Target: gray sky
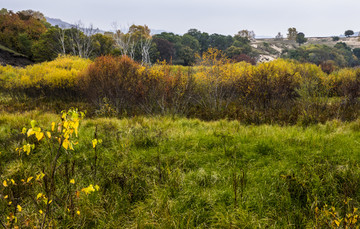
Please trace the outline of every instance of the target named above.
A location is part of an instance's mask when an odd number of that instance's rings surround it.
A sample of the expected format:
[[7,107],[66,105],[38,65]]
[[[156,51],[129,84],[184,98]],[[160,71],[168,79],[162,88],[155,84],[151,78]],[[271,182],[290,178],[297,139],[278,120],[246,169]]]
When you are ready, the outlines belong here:
[[40,11],[49,17],[61,19],[66,22],[73,23],[80,20],[85,24],[92,24],[96,27],[106,30],[112,29],[113,21],[122,27],[133,24],[146,25],[153,29],[159,29],[181,34],[185,33],[189,28],[195,28],[201,31],[211,33],[228,34],[232,35],[243,29],[253,30],[256,35],[263,35],[274,36],[280,31],[285,37],[288,27],[296,27],[298,31],[304,32],[306,36],[329,36],[343,34],[345,30],[350,29],[360,31],[359,15],[360,5],[360,0],[250,0],[246,1],[240,0],[166,0],[73,0],[0,0],[0,8],[5,8],[15,11],[30,9]]

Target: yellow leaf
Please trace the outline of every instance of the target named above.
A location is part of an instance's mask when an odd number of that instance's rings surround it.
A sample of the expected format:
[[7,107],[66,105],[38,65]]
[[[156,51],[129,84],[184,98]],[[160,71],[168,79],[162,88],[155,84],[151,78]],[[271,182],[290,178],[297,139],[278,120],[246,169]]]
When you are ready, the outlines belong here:
[[4,199],[7,199],[8,197],[8,195],[6,195],[5,194]]
[[33,178],[34,177],[30,177],[27,179],[27,183],[29,183]]
[[87,187],[80,190],[86,194],[88,194],[95,191],[95,190],[92,184]]
[[16,184],[14,180],[12,179],[11,178],[11,182],[14,186]]
[[27,144],[23,146],[23,149],[26,154],[29,155],[31,151],[31,145],[29,144]]
[[41,198],[43,195],[42,193],[38,193],[37,195],[37,199]]
[[76,122],[74,125],[75,136],[78,137],[78,134],[79,122]]
[[35,120],[31,120],[30,125],[31,123],[31,125],[33,129],[36,125],[37,124]]
[[38,213],[43,214],[43,211],[41,210],[38,211],[40,212]]
[[40,174],[36,175],[36,181],[43,179],[43,177],[46,175],[44,173],[40,172]]
[[95,185],[95,189],[97,192],[100,188],[98,185]]
[[3,186],[6,187],[8,186],[7,181],[5,179],[3,182]]
[[97,139],[93,139],[92,142],[93,148],[95,148],[98,142]]
[[337,226],[339,226],[341,221],[343,220],[341,220],[339,221],[335,219],[334,221]]
[[69,126],[69,122],[67,121],[65,121],[63,125],[65,129],[68,129]]
[[28,137],[36,133],[35,132],[35,131],[31,128],[27,131],[27,135]]
[[17,209],[20,213],[22,211],[22,207],[19,205],[17,205]]
[[27,130],[24,126],[21,133],[23,134],[26,134]]
[[68,139],[64,139],[63,143],[62,144],[63,147],[67,150],[69,147],[70,143]]
[[44,133],[42,132],[36,132],[36,137],[39,142],[44,136]]
[[52,122],[51,125],[51,131],[54,132],[55,128],[55,124],[56,126],[55,122]]
[[74,128],[76,137],[78,136],[78,132],[79,122],[78,121],[74,123],[73,128]]
[[12,204],[11,200],[9,203],[8,201],[8,205],[11,205]]
[[69,130],[65,130],[64,128],[63,132],[64,134],[63,135],[65,139],[69,139],[70,135],[70,131]]
[[79,215],[80,215],[80,211],[76,211],[76,214]]
[[50,132],[46,132],[48,138],[50,139],[51,137],[51,133]]
[[75,180],[73,179],[71,179],[70,182],[71,184],[75,184]]

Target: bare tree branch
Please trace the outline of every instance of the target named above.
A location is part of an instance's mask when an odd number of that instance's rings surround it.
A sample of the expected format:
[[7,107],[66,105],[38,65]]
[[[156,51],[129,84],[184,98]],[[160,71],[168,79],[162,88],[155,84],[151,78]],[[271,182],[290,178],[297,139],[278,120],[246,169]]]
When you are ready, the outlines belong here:
[[58,32],[57,33],[57,38],[60,45],[60,47],[58,51],[58,53],[59,53],[63,55],[67,54],[66,53],[65,42],[65,29],[63,28],[59,28]]
[[150,65],[151,63],[150,58],[149,51],[151,47],[152,39],[150,38],[146,38],[145,40],[141,39],[140,44],[142,59],[142,64],[145,65]]
[[89,27],[85,27],[81,22],[79,22],[75,24],[75,26],[71,29],[70,30],[70,42],[73,53],[83,58],[89,58],[93,50],[93,46],[92,43],[93,39],[92,36],[98,32],[98,30],[93,28],[93,26],[91,23]]
[[122,55],[126,55],[131,57],[132,59],[134,58],[135,50],[135,44],[133,40],[132,39],[132,34],[126,34],[124,33],[120,30],[116,30],[116,31],[113,36],[113,37],[115,41],[115,45],[119,48]]

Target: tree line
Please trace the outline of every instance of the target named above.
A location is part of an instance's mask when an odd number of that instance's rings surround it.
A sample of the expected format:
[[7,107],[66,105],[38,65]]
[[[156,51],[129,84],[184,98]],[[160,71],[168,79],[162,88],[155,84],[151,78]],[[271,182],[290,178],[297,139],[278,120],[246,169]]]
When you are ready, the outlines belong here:
[[150,29],[145,25],[132,25],[127,29],[110,32],[101,33],[91,25],[86,26],[80,22],[69,28],[63,28],[56,26],[51,26],[46,20],[43,14],[40,12],[30,10],[22,11],[15,13],[3,8],[0,12],[0,43],[14,50],[27,56],[31,59],[37,62],[48,61],[55,59],[59,54],[69,54],[92,59],[104,55],[126,55],[137,61],[145,64],[154,63],[158,60],[181,65],[191,65],[195,62],[196,54],[201,54],[211,48],[215,48],[223,51],[231,58],[238,61],[245,61],[255,63],[255,58],[257,54],[250,45],[250,41],[255,37],[254,31],[242,30],[233,36],[217,34],[209,34],[195,29],[191,29],[183,35],[166,32],[160,34],[152,35]]
[[[62,28],[58,26],[51,26],[41,12],[30,10],[25,10],[14,13],[3,8],[0,12],[0,44],[27,56],[35,62],[40,62],[53,60],[60,55],[73,55],[93,59],[100,56],[107,55],[119,56],[126,55],[138,62],[147,65],[162,61],[176,65],[191,66],[197,61],[196,57],[200,56],[210,48],[214,48],[221,51],[234,62],[245,61],[254,65],[260,53],[250,45],[255,38],[255,32],[248,30],[242,30],[234,35],[211,34],[194,29],[189,29],[187,33],[180,35],[169,32],[164,32],[160,34],[152,35],[148,25],[132,25],[122,30],[115,28],[113,32],[101,33],[91,25],[87,26],[80,22],[76,23],[70,28]],[[359,65],[360,49],[352,49],[344,43],[339,42],[333,47],[322,45],[301,45],[307,42],[304,32],[298,32],[296,28],[290,27],[286,35],[287,39],[300,45],[294,49],[285,49],[281,57],[318,64],[335,65],[342,67]],[[283,36],[279,31],[274,40],[284,40]],[[346,30],[344,34],[348,37],[354,34],[352,30]],[[334,42],[340,37],[333,37]]]

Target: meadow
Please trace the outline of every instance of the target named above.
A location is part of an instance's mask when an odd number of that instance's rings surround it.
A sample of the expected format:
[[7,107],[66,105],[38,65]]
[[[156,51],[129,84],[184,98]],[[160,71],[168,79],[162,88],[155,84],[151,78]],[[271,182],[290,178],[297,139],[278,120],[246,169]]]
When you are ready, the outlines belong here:
[[360,69],[344,68],[326,72],[319,66],[280,59],[275,61],[254,66],[246,63],[232,63],[214,49],[202,56],[198,65],[193,67],[175,66],[159,63],[151,67],[142,66],[126,57],[101,57],[93,61],[69,56],[23,68],[0,67],[0,224],[5,228],[357,228],[358,224],[360,197],[360,165],[358,103],[360,80]]
[[[104,118],[81,119],[81,116],[69,116],[65,121],[71,122],[72,117],[79,117],[78,138],[73,132],[68,139],[72,146],[64,144],[66,126],[59,115],[32,111],[22,114],[1,114],[0,144],[1,198],[0,206],[1,220],[4,227],[38,228],[43,227],[110,228],[284,228],[292,227],[340,228],[358,226],[359,188],[360,182],[359,151],[360,121],[345,123],[334,121],[310,126],[244,125],[236,121],[221,120],[208,122],[192,119],[164,116],[160,117]],[[56,172],[51,179],[53,161],[56,156]],[[32,131],[44,132],[43,136],[36,133],[28,134]],[[32,145],[28,150],[26,144]]]

